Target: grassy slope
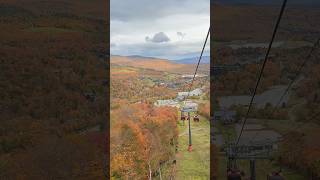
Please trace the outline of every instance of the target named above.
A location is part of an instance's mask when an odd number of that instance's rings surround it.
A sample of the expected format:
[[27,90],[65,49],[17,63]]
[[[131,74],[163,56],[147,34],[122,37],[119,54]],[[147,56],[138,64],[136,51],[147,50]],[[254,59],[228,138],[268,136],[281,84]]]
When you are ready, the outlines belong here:
[[180,120],[179,125],[179,129],[180,133],[179,142],[179,150],[177,156],[177,180],[200,180],[205,179],[205,180],[209,179],[210,171],[210,128],[209,121],[201,116],[200,122],[198,123],[191,121],[192,138],[193,150],[191,153],[187,151],[188,145],[188,122],[186,121],[184,126]]

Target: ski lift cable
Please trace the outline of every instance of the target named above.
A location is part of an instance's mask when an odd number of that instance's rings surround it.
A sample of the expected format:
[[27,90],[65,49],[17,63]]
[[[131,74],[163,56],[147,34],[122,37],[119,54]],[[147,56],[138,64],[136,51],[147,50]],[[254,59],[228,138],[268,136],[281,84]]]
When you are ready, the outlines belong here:
[[[201,53],[199,57],[195,71],[191,82],[190,83],[189,89],[188,93],[186,97],[184,97],[184,99],[188,98],[190,96],[190,92],[194,81],[200,64],[203,54],[204,51],[207,43],[210,32],[210,25],[206,36],[205,41],[202,48]],[[192,150],[191,129],[191,123],[190,125],[191,120],[190,116],[190,112],[188,110],[188,116],[189,132],[189,142],[188,151],[191,152]]]
[[186,98],[185,99],[189,97],[190,96],[190,92],[192,88],[192,86],[194,82],[199,66],[204,52],[204,50],[206,46],[208,39],[208,38],[210,34],[210,27],[209,25],[209,29],[206,36],[205,41],[203,45],[201,53],[198,60],[197,64],[192,80],[190,84],[188,93]]
[[255,86],[254,92],[251,99],[244,121],[242,125],[240,133],[237,139],[236,145],[237,143],[237,146],[239,142],[243,132],[249,114],[258,88],[262,77],[263,72],[267,62],[271,48],[277,32],[279,25],[286,7],[287,1],[288,0],[283,0],[282,6],[278,17],[277,20],[272,36],[266,53],[265,58],[262,65],[261,70],[259,74],[257,82]]
[[293,79],[287,87],[285,91],[282,95],[274,108],[273,113],[277,110],[277,106],[278,107],[285,96],[289,91],[291,88],[291,87],[298,78],[300,74],[301,74],[304,67],[310,59],[311,58],[313,53],[317,47],[318,45],[319,47],[320,39],[319,37],[318,39],[314,44],[306,57],[302,64],[297,69],[296,73]]

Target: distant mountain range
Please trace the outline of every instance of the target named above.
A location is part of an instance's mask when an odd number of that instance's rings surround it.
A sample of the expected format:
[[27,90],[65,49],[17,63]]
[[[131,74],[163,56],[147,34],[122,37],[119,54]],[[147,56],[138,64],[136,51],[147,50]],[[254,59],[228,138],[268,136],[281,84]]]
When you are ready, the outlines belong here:
[[130,55],[132,56],[127,56],[128,58],[135,59],[147,59],[152,60],[152,59],[156,60],[158,58],[150,57],[143,56],[137,55]]
[[[138,68],[151,69],[159,71],[163,71],[181,74],[188,74],[193,73],[198,59],[196,58],[184,59],[178,60],[174,60],[160,59],[148,57],[138,56],[127,56],[111,55],[110,61],[111,65],[124,66],[134,67]],[[206,74],[208,74],[210,68],[208,63],[205,63],[199,67],[199,73]],[[208,62],[209,57],[208,56],[204,56],[203,62]]]
[[[200,57],[189,57],[191,58],[186,58],[175,60],[167,60],[167,61],[178,64],[196,64],[198,62],[198,58]],[[142,56],[138,55],[133,55],[129,56],[118,56],[119,57],[126,57],[132,60],[143,60],[154,61],[159,60],[159,58],[151,57]],[[203,64],[210,64],[210,56],[203,56],[200,63]],[[116,56],[118,55],[113,55],[113,57],[118,57]]]
[[[196,64],[198,61],[199,57],[193,57],[191,58],[186,58],[178,60],[174,60],[175,63],[182,64]],[[203,56],[200,63],[203,64],[210,64],[210,56]]]

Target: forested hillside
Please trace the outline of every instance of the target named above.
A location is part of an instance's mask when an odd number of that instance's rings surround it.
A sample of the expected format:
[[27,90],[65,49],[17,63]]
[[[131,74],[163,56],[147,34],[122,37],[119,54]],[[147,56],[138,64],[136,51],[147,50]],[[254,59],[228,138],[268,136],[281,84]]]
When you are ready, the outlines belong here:
[[177,121],[177,109],[167,107],[155,108],[147,104],[140,104],[130,105],[123,104],[120,108],[112,111],[111,115],[112,119],[111,134],[111,176],[115,179],[125,179],[129,178],[138,179],[147,179],[151,173],[154,177],[157,173],[162,173],[163,178],[168,179],[174,176],[174,172],[172,171],[173,161],[175,157],[178,136]]
[[[178,164],[183,162],[180,157],[178,159],[177,154],[188,153],[185,148],[185,141],[178,141],[184,133],[181,129],[181,122],[178,122],[179,108],[166,105],[160,106],[154,105],[159,100],[170,100],[179,103],[176,99],[179,91],[189,91],[191,77],[182,77],[189,72],[170,72],[177,66],[190,66],[185,64],[177,65],[164,60],[148,59],[150,66],[141,64],[140,60],[124,57],[113,57],[111,67],[110,79],[111,83],[110,93],[111,97],[111,146],[110,150],[111,164],[111,177],[114,179],[125,179],[129,178],[138,179],[159,178],[166,179],[179,178],[179,173],[187,171],[191,167],[189,162],[183,167]],[[208,118],[209,116],[209,104],[208,99],[209,95],[208,76],[195,79],[193,88],[203,88],[204,95],[192,97],[195,101],[200,101],[207,104],[201,106],[200,114]],[[207,146],[208,142],[206,138],[210,134],[203,130],[205,136],[201,139],[201,145]],[[197,153],[192,153],[191,156],[200,164],[206,161],[200,161],[197,157]],[[200,124],[207,128],[207,120],[203,119],[204,123]],[[138,57],[144,61],[148,58]],[[167,69],[163,64],[170,65]],[[182,158],[187,162],[189,158]],[[208,177],[207,173],[202,177]],[[208,168],[202,171],[207,172]],[[206,139],[203,143],[202,139]],[[199,153],[203,151],[199,149]],[[209,152],[208,148],[205,152]],[[206,156],[207,160],[210,157]]]
[[166,82],[166,78],[170,76],[164,72],[147,69],[123,66],[118,66],[113,64],[111,67],[111,90],[110,94],[111,100],[111,145],[110,149],[111,167],[111,178],[116,179],[125,179],[130,177],[136,179],[146,179],[151,176],[157,177],[161,171],[162,177],[166,179],[174,177],[175,173],[173,169],[178,137],[177,118],[177,109],[169,107],[156,107],[152,104],[158,99],[165,98],[175,98],[176,94],[175,90],[166,87],[160,84],[160,82]]

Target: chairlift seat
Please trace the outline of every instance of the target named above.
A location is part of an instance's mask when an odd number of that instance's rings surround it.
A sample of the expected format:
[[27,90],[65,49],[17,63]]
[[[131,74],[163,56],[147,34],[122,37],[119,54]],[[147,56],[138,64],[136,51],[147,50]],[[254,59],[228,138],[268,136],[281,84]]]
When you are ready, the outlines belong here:
[[193,120],[195,121],[193,122],[199,122],[200,120],[198,116],[194,116]]

